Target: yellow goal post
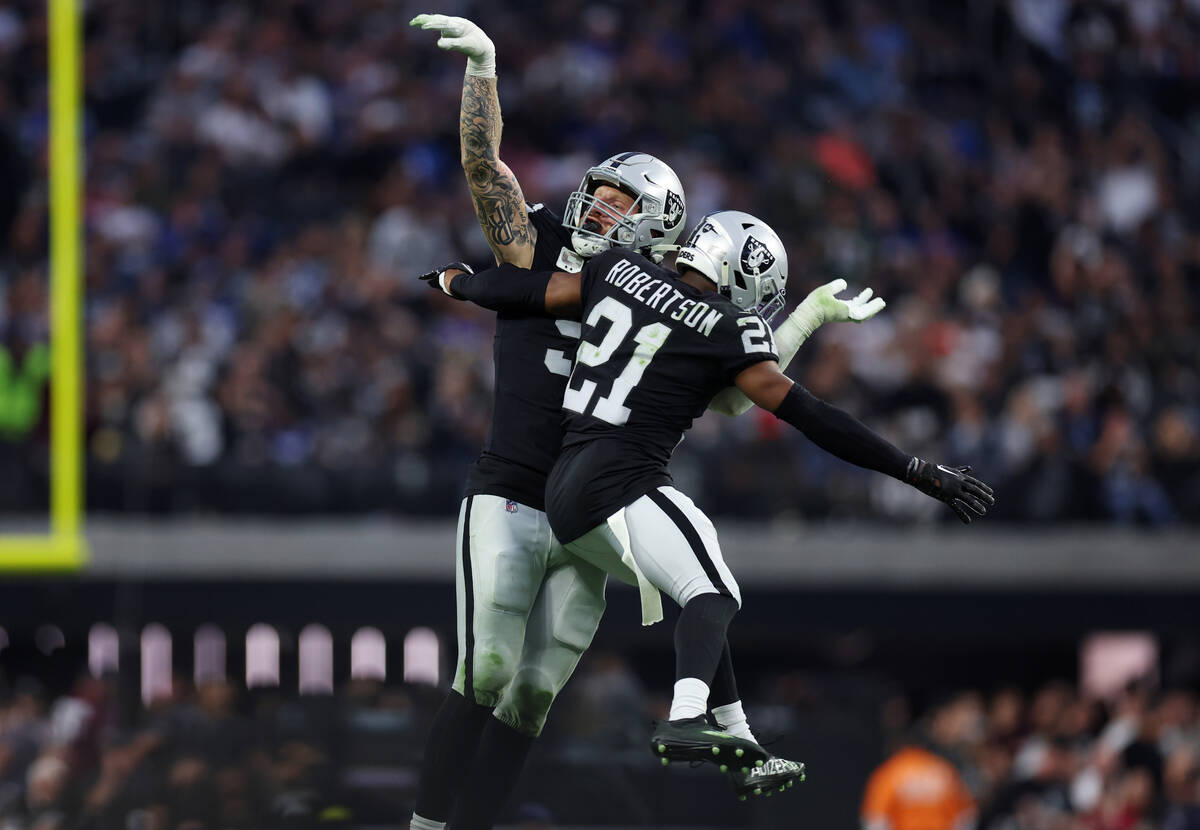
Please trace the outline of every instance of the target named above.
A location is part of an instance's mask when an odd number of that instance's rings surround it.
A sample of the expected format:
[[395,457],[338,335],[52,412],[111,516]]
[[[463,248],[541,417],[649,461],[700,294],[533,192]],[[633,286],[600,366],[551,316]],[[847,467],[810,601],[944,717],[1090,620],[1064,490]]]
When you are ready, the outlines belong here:
[[0,535],[0,572],[58,572],[79,570],[89,559],[83,525],[83,450],[82,267],[83,232],[81,206],[83,146],[82,135],[80,0],[48,0],[50,304],[51,391],[50,398],[50,509],[48,534]]

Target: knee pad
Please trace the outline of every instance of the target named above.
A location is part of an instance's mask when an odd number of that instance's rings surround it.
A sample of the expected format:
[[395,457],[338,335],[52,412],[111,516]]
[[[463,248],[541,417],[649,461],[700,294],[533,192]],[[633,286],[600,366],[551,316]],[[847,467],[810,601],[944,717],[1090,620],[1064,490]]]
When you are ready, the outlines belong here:
[[483,639],[475,643],[473,666],[473,683],[476,702],[484,705],[495,706],[514,675],[518,664],[520,643],[511,643],[504,640],[493,640]]
[[520,733],[534,737],[540,735],[552,704],[559,690],[552,678],[536,667],[522,666],[512,681],[494,712],[496,717]]

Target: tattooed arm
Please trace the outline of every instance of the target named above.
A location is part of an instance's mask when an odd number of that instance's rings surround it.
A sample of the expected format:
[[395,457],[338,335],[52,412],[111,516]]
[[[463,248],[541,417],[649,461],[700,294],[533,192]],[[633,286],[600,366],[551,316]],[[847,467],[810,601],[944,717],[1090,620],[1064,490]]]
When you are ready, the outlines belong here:
[[434,14],[422,14],[412,19],[411,25],[440,32],[439,48],[461,52],[468,57],[460,115],[461,161],[483,233],[499,264],[508,263],[527,268],[532,263],[537,230],[530,223],[522,190],[513,173],[498,157],[502,123],[498,99],[494,46],[483,30],[467,19]]
[[497,92],[497,79],[467,75],[464,80],[460,118],[461,159],[480,225],[498,263],[509,263],[522,267],[529,267],[533,260],[536,231],[530,222],[522,190],[513,172],[498,156],[502,124]]

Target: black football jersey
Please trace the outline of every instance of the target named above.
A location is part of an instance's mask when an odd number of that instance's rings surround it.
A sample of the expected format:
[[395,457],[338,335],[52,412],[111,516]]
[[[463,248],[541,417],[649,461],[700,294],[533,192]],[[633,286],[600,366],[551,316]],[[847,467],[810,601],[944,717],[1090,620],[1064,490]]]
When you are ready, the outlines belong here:
[[666,468],[675,447],[718,392],[731,385],[741,370],[761,361],[778,360],[771,330],[755,312],[741,310],[716,292],[703,292],[680,280],[677,274],[627,250],[613,250],[588,260],[581,273],[582,332],[571,377],[563,396],[567,425],[562,452],[548,483],[547,509],[552,527],[561,542],[573,541],[652,489],[672,482]]
[[[546,315],[521,315],[498,313],[493,346],[494,368],[494,402],[490,430],[481,454],[468,471],[465,494],[501,496],[543,510],[546,480],[560,449],[563,433],[562,400],[580,330],[578,322],[554,319]],[[570,234],[554,212],[541,205],[528,206],[530,221],[538,232],[531,270],[577,270],[582,262],[572,248]]]

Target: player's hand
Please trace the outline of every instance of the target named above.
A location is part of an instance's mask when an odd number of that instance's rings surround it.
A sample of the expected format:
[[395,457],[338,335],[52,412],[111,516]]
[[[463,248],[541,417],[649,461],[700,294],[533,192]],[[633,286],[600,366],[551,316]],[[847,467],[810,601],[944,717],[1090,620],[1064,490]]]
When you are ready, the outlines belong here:
[[967,466],[953,468],[936,464],[914,457],[909,464],[906,476],[907,482],[922,492],[949,505],[964,524],[970,524],[974,517],[982,517],[995,502],[992,489],[982,481],[970,475],[971,467]]
[[473,269],[468,265],[462,262],[453,262],[419,276],[421,280],[426,282],[430,287],[438,290],[455,299],[461,300],[464,299],[453,292],[450,287],[451,280],[460,273],[474,274]]
[[482,77],[495,77],[495,48],[493,43],[480,27],[466,18],[449,16],[438,14],[419,14],[410,21],[410,26],[419,26],[423,29],[437,30],[441,36],[437,43],[437,47],[450,51],[456,51],[464,54],[468,57],[467,74]]
[[862,322],[874,316],[886,306],[886,302],[879,296],[872,299],[873,289],[867,287],[851,299],[841,299],[836,296],[847,288],[847,282],[840,278],[812,290],[802,303],[809,303],[819,310],[823,322]]
[[799,326],[804,339],[810,337],[819,327],[828,322],[861,322],[871,318],[887,305],[881,297],[872,299],[873,289],[866,288],[852,299],[846,300],[839,299],[836,295],[847,288],[845,279],[838,279],[819,287],[810,292],[791,314],[790,319]]

